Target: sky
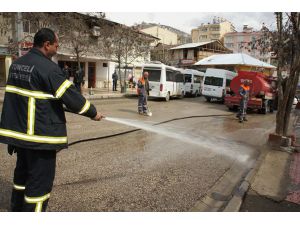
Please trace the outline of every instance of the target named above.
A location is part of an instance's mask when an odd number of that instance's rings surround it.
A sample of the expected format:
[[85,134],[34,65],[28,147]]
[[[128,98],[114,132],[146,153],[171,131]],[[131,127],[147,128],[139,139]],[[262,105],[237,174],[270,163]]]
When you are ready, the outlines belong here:
[[190,34],[192,29],[197,27],[204,23],[212,22],[214,16],[224,18],[232,22],[235,27],[237,31],[242,31],[243,25],[247,25],[257,30],[261,28],[261,27],[264,22],[267,27],[274,28],[275,22],[275,18],[274,13],[270,12],[245,12],[241,13],[235,12],[236,13],[230,12],[177,12],[136,12],[105,12],[108,19],[130,26],[136,23],[146,22],[159,23],[163,25],[167,25],[175,28]]

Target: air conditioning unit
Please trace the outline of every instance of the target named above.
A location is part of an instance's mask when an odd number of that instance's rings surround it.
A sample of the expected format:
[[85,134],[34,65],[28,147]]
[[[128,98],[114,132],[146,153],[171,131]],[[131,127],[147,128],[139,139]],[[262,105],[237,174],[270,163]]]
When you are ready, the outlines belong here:
[[97,37],[100,36],[101,32],[99,31],[101,30],[100,27],[96,26],[94,26],[92,30],[92,35]]

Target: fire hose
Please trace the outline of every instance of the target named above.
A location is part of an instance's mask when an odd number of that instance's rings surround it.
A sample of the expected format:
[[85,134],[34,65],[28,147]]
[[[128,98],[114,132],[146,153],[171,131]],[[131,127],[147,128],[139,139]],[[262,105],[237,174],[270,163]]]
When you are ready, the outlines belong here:
[[[143,130],[139,128],[135,129],[134,129],[127,131],[103,136],[91,138],[83,139],[75,141],[72,142],[67,145],[70,146],[81,143],[86,142],[92,141],[109,138],[127,134],[138,131]],[[192,116],[180,117],[171,119],[153,124],[153,126],[155,126],[167,123],[174,121],[186,119],[195,118],[215,117],[233,116],[233,113],[228,114],[228,113],[226,114],[218,114],[202,115]]]

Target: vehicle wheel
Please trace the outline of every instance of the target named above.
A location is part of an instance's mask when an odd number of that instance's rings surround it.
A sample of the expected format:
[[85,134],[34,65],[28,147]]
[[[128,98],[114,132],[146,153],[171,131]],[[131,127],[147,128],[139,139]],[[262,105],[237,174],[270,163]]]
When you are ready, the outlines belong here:
[[165,100],[167,103],[170,99],[170,95],[169,92],[168,92],[165,98]]
[[197,90],[193,96],[194,97],[198,97],[199,95]]
[[206,101],[209,102],[211,102],[211,98],[210,97],[206,97]]

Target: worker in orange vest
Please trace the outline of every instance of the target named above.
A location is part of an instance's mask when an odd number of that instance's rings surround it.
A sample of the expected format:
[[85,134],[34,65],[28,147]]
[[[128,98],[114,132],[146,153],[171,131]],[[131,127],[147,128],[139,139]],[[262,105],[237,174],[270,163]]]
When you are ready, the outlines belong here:
[[149,94],[150,88],[149,90],[149,85],[148,76],[149,76],[148,72],[144,72],[141,78],[139,78],[137,86],[138,102],[138,113],[143,115],[147,115],[150,116],[150,113],[148,109],[147,102],[147,97]]
[[242,123],[243,121],[247,121],[246,115],[248,100],[249,100],[250,82],[251,81],[247,80],[248,79],[244,80],[239,89],[239,95],[241,96],[239,112],[238,111],[237,117],[239,118],[239,122]]

